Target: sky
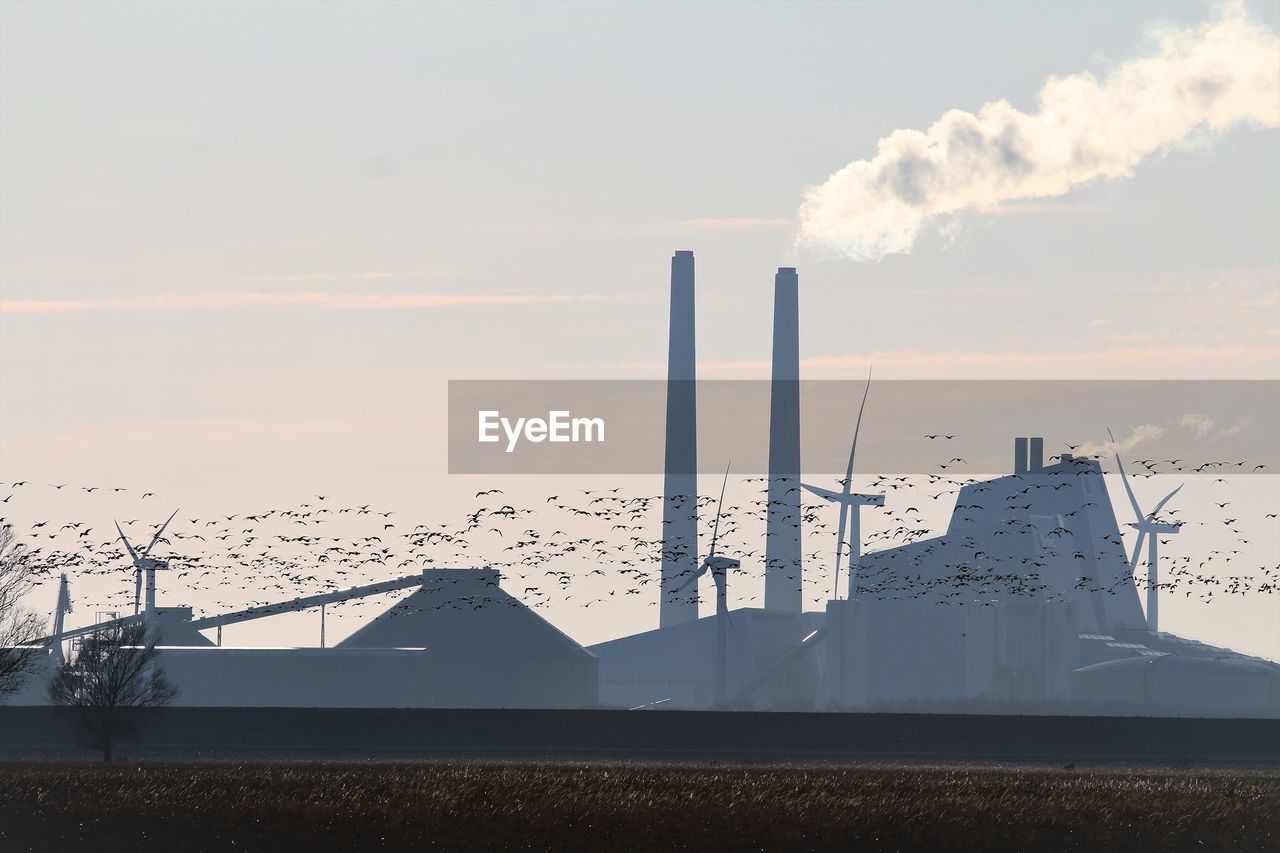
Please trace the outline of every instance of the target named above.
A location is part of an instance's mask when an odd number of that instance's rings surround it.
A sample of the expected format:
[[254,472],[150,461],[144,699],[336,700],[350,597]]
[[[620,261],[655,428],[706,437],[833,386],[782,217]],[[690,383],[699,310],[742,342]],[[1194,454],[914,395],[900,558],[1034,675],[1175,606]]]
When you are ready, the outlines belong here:
[[[445,391],[448,379],[658,378],[665,374],[667,279],[672,250],[697,252],[699,369],[708,379],[768,376],[773,271],[782,264],[800,270],[803,377],[907,379],[1280,379],[1280,165],[1277,129],[1243,124],[1160,148],[1124,177],[1089,180],[1058,196],[965,213],[919,237],[911,251],[864,262],[796,242],[804,194],[850,163],[875,156],[881,138],[1001,99],[1030,113],[1047,78],[1090,72],[1101,78],[1144,50],[1152,26],[1193,26],[1217,14],[1207,2],[949,3],[82,3],[8,3],[0,5],[0,478],[35,483],[3,512],[19,529],[36,518],[87,519],[104,531],[113,518],[225,515],[306,502],[319,493],[429,521],[458,518],[477,490],[496,486],[531,499],[579,486],[560,478],[495,482],[446,474]],[[1164,607],[1167,628],[1280,659],[1280,596]],[[656,609],[632,601],[604,616],[564,602],[542,612],[578,640],[592,642],[656,625]],[[239,627],[230,642],[313,643],[313,616],[302,614]],[[1231,485],[1259,518],[1280,506],[1277,476],[1256,476]],[[132,585],[124,564],[118,574],[75,581],[85,610]],[[1280,534],[1261,520],[1251,529],[1254,564],[1280,565]],[[1280,28],[1280,3],[1246,4],[1260,26]],[[222,601],[162,588],[160,599],[216,609]],[[72,495],[52,483],[121,486],[129,492]],[[1187,487],[1188,511],[1213,507],[1207,483]],[[642,495],[660,489],[656,476],[626,483]],[[1044,425],[1050,446],[1105,436],[1057,436]],[[1208,534],[1184,546],[1186,556],[1213,548]]]

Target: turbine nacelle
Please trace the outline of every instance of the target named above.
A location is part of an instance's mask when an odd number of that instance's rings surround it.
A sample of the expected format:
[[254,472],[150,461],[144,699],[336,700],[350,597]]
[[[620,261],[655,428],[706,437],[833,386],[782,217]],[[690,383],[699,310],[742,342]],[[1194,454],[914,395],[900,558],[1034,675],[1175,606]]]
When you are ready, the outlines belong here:
[[709,571],[713,574],[724,574],[731,570],[739,569],[741,565],[741,561],[737,559],[720,556],[709,556],[704,560],[702,571]]
[[808,491],[828,502],[839,503],[848,506],[874,506],[883,507],[885,503],[885,497],[884,493],[870,494],[843,492],[837,492],[802,482],[801,486]]
[[724,585],[727,580],[727,573],[732,570],[740,569],[741,561],[737,559],[711,555],[705,558],[697,570],[690,574],[675,591],[677,593],[681,592],[696,582],[700,578],[709,573],[718,587]]
[[1129,523],[1125,525],[1136,530],[1143,531],[1150,533],[1178,533],[1185,522],[1167,522],[1145,521],[1140,523]]

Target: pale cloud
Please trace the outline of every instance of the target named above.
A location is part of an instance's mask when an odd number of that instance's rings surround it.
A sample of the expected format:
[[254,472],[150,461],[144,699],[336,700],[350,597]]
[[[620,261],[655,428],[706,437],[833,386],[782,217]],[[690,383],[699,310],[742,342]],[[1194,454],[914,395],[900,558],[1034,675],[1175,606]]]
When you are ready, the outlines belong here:
[[753,229],[787,228],[793,224],[792,220],[785,218],[751,217],[725,217],[723,218],[699,218],[680,221],[672,224],[676,226],[707,230],[731,231]]
[[275,293],[232,293],[165,295],[111,299],[13,300],[0,301],[0,314],[47,314],[115,310],[195,310],[297,307],[342,310],[362,310],[412,308],[440,308],[460,306],[488,306],[535,305],[624,301],[620,296],[595,294],[379,294]]
[[84,424],[7,437],[4,450],[9,471],[20,459],[21,470],[91,466],[101,458],[103,448],[111,448],[112,458],[145,460],[139,467],[200,462],[209,458],[229,459],[264,452],[260,465],[278,464],[284,454],[301,461],[322,449],[331,453],[337,447],[353,454],[371,446],[395,446],[425,450],[426,443],[440,440],[446,427],[443,416],[417,412],[411,417],[384,415],[356,415],[317,417],[241,417],[173,419]]
[[[1008,350],[1002,351],[879,351],[863,354],[802,358],[803,377],[828,378],[861,375],[871,364],[883,378],[1047,379],[1228,378],[1280,378],[1280,346],[1226,345],[1222,346],[1118,347],[1081,352]],[[701,362],[710,371],[731,374],[755,371],[768,376],[768,361]]]
[[1252,423],[1251,419],[1245,419],[1231,426],[1220,429],[1214,436],[1214,440],[1231,437],[1239,434],[1249,427]]
[[699,217],[680,220],[638,222],[612,221],[560,223],[525,223],[514,226],[515,230],[542,233],[556,233],[560,232],[579,233],[619,234],[631,235],[642,232],[675,234],[685,232],[736,232],[785,229],[795,227],[795,220],[783,217],[743,216]]
[[1179,426],[1189,429],[1198,437],[1202,437],[1208,434],[1214,427],[1214,420],[1205,415],[1197,413],[1188,413],[1183,415],[1179,422]]
[[1273,308],[1280,306],[1280,291],[1274,289],[1269,292],[1254,299],[1249,300],[1242,303],[1241,307],[1250,311],[1258,309]]
[[1107,341],[1114,344],[1140,344],[1149,342],[1155,340],[1157,336],[1154,332],[1135,332],[1131,333],[1110,334],[1104,337]]
[[[867,367],[874,367],[877,376],[886,379],[1244,379],[1280,379],[1280,345],[1245,345],[1154,347],[1118,347],[1085,352],[1008,350],[998,351],[953,350],[930,352],[903,350],[802,358],[802,379],[834,379],[864,376]],[[765,378],[772,369],[769,360],[698,360],[699,378]],[[663,361],[604,361],[551,364],[547,368],[585,373],[623,371],[633,374],[664,375],[667,366]]]
[[381,281],[385,280],[426,277],[420,273],[394,272],[380,272],[373,271],[341,273],[336,272],[324,273],[260,274],[244,276],[242,280],[260,282],[278,282],[283,283],[300,282]]
[[1217,425],[1214,419],[1199,413],[1187,413],[1179,420],[1179,426],[1188,429],[1193,432],[1196,438],[1201,439],[1208,437],[1212,441],[1228,438],[1238,435],[1251,425],[1251,420],[1246,418],[1232,425],[1214,429]]
[[0,266],[0,277],[40,277],[77,275],[92,276],[121,273],[128,274],[164,274],[187,273],[194,271],[198,268],[191,265],[167,264],[121,264],[99,263],[56,263],[24,266]]
[[[49,264],[34,266],[0,267],[0,275],[6,278],[79,278],[118,274],[155,276],[189,276],[195,274],[208,274],[210,270],[190,265],[160,264],[128,264],[85,263],[81,264]],[[357,271],[343,272],[309,272],[236,274],[235,279],[240,281],[266,283],[325,283],[441,279],[456,274],[442,271]]]

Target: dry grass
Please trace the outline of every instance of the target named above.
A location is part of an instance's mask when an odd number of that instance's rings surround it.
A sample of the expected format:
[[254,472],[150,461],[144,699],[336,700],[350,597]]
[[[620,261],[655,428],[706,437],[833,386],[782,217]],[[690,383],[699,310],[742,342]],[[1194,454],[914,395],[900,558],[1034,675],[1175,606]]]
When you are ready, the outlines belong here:
[[0,851],[26,850],[237,850],[520,849],[614,851],[631,850],[1108,850],[1263,850],[1280,848],[1280,774],[1264,772],[1078,770],[971,767],[875,766],[773,766],[470,762],[398,764],[221,764],[13,765],[0,768]]

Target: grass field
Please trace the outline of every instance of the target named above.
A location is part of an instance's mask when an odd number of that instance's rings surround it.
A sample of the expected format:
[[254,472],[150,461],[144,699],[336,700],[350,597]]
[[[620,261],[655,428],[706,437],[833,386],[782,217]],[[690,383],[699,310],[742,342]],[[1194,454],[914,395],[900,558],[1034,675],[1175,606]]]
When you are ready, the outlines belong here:
[[570,763],[165,764],[120,762],[112,766],[36,764],[0,766],[0,850],[10,853],[27,850],[236,851],[433,849],[622,851],[627,850],[987,850],[1259,851],[1280,849],[1280,773],[1255,771],[1065,769],[953,766],[799,766]]

